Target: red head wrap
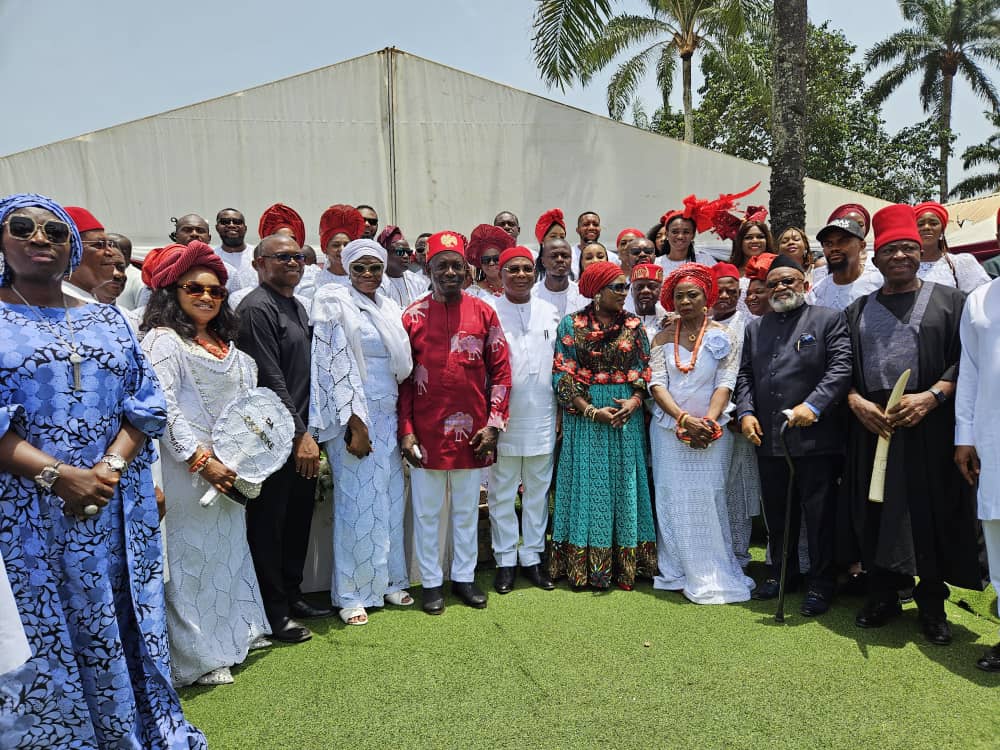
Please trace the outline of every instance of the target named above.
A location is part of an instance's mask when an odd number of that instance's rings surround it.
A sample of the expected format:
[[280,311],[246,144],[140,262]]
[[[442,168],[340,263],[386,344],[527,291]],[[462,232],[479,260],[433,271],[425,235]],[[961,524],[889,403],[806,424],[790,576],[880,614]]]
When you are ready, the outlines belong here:
[[292,208],[280,203],[276,203],[264,211],[259,221],[258,230],[259,237],[262,239],[273,234],[279,230],[285,228],[291,230],[293,236],[300,247],[305,244],[306,235],[304,223],[300,215]]
[[535,234],[537,241],[541,244],[545,235],[553,225],[557,224],[565,230],[565,224],[564,215],[561,209],[555,208],[547,211],[542,214],[536,223],[535,230]]
[[737,267],[727,262],[722,262],[712,266],[712,272],[717,282],[719,279],[729,277],[739,279],[740,277],[739,271]]
[[943,227],[947,227],[949,219],[949,213],[943,205],[935,201],[927,201],[913,206],[913,214],[917,220],[922,214],[930,212],[935,214],[939,219]]
[[530,261],[534,264],[535,260],[534,256],[530,250],[522,245],[505,249],[501,254],[499,260],[499,267],[502,269],[506,263],[516,258],[524,258]]
[[625,273],[619,265],[609,261],[597,261],[587,266],[581,275],[577,285],[581,294],[588,298],[593,298],[605,287]]
[[178,280],[192,268],[203,267],[214,273],[218,277],[220,284],[225,285],[228,279],[228,273],[222,260],[207,243],[195,240],[186,245],[174,244],[152,250],[145,258],[142,267],[142,280],[145,285],[153,289],[160,289],[176,284]]
[[449,231],[443,231],[432,235],[427,238],[426,260],[429,262],[436,254],[443,252],[455,252],[465,257],[466,253],[464,237],[460,233]]
[[628,228],[621,230],[616,239],[616,248],[621,242],[624,237],[629,234],[633,234],[636,239],[645,237],[645,233],[638,229],[634,228]]
[[326,209],[321,217],[319,228],[321,243],[321,250],[325,251],[327,245],[336,234],[343,233],[352,241],[360,238],[364,232],[365,222],[363,217],[358,210],[351,206],[343,204],[335,204]]
[[997,225],[1000,226],[1000,208],[998,208],[996,220]]
[[387,225],[377,237],[377,242],[388,252],[393,252],[392,245],[396,240],[406,240],[400,228],[394,225]]
[[103,230],[105,229],[92,213],[85,208],[73,206],[66,206],[65,211],[71,218],[79,233],[96,230]]
[[477,268],[481,268],[480,258],[487,249],[494,248],[502,252],[515,245],[515,240],[504,230],[491,224],[479,224],[471,233],[466,249],[466,257],[470,264]]
[[633,282],[640,280],[651,280],[662,283],[664,279],[664,271],[663,267],[656,264],[644,263],[633,266],[630,280]]
[[916,220],[917,214],[916,209],[904,204],[894,204],[883,208],[876,212],[872,221],[874,232],[874,247],[876,251],[884,245],[900,240],[908,240],[922,245],[922,240],[918,230]]
[[693,263],[686,263],[674,270],[666,279],[661,289],[660,296],[660,304],[669,312],[674,312],[674,290],[681,283],[693,283],[700,287],[705,295],[707,307],[711,308],[717,300],[718,292],[715,278],[710,267],[701,264]]
[[871,216],[865,207],[856,203],[848,203],[837,207],[830,215],[826,223],[830,224],[836,219],[845,218],[848,213],[856,213],[864,217],[865,223],[864,231],[866,237],[871,228]]
[[744,268],[744,275],[749,279],[753,279],[761,281],[765,281],[772,263],[777,256],[776,254],[764,252],[749,258]]

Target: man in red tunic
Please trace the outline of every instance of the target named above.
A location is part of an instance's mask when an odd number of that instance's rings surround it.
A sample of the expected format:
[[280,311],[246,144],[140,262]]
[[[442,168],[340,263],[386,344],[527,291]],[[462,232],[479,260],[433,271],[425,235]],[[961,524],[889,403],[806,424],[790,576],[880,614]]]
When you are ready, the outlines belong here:
[[423,588],[423,609],[433,615],[444,611],[443,574],[439,561],[439,526],[446,492],[450,486],[454,553],[451,575],[453,593],[471,607],[486,608],[487,596],[473,583],[478,550],[477,529],[481,469],[492,463],[499,430],[506,428],[511,377],[507,343],[493,307],[461,291],[466,269],[464,240],[458,233],[445,231],[428,237],[426,255],[433,287],[433,293],[414,302],[403,312],[403,324],[410,337],[414,366],[411,376],[400,385],[398,402],[400,446],[404,457],[414,467],[411,473],[415,551]]

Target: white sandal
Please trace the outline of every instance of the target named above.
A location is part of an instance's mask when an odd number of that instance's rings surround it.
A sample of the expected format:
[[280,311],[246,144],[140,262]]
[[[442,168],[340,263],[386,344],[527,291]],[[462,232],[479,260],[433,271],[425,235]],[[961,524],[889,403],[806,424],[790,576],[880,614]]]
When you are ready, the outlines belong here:
[[400,590],[385,595],[384,600],[390,604],[397,606],[409,606],[413,604],[414,600],[407,590]]
[[[351,626],[362,626],[368,624],[368,618],[366,610],[362,607],[354,607],[352,608],[341,608],[339,614],[340,617],[345,624]],[[362,618],[358,621],[354,622],[349,621],[358,618]]]
[[207,673],[196,680],[196,685],[209,686],[215,686],[229,684],[233,684],[234,680],[229,667],[220,667]]

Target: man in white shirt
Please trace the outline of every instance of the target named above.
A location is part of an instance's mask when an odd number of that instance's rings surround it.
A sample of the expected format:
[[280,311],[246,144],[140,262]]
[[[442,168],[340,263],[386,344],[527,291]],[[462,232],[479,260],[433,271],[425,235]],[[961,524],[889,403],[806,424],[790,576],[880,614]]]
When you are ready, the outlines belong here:
[[225,208],[217,213],[215,229],[221,240],[220,245],[214,249],[216,254],[223,259],[229,273],[227,288],[231,293],[245,287],[255,288],[258,283],[257,274],[252,265],[253,259],[253,248],[245,242],[247,228],[243,213],[233,208]]
[[387,262],[379,291],[394,301],[404,310],[431,287],[427,277],[409,270],[411,252],[409,244],[399,227],[388,224],[378,238],[378,242],[387,252]]
[[[651,261],[647,263],[638,264],[631,268],[630,276],[631,286],[631,293],[627,299],[625,305],[626,310],[635,314],[640,318],[650,344],[658,331],[663,320],[667,313],[659,302],[660,293],[664,278],[664,270]],[[647,239],[642,241],[651,244]]]
[[509,211],[501,211],[494,219],[493,225],[502,229],[510,235],[516,245],[520,232],[520,226],[519,221],[516,215]]
[[[535,268],[531,252],[522,246],[504,250],[500,257],[501,279],[505,294],[495,299],[495,308],[508,343],[512,377],[509,417],[506,430],[499,435],[496,461],[490,468],[488,498],[494,555],[498,566],[494,586],[499,594],[512,591],[518,562],[523,576],[540,589],[552,590],[555,586],[540,564],[548,518],[548,490],[551,482],[557,427],[557,410],[551,375],[556,333],[561,317],[553,305],[532,296]],[[514,506],[519,485],[523,486],[520,532]]]
[[85,302],[98,302],[93,290],[103,283],[110,281],[114,272],[112,261],[119,256],[119,252],[107,238],[104,227],[90,211],[82,207],[66,206],[66,211],[72,219],[78,230],[83,244],[83,255],[80,263],[71,276],[62,282],[63,294]]
[[540,280],[535,283],[532,293],[534,297],[544,300],[554,305],[561,317],[585,308],[590,301],[580,294],[576,283],[570,279],[570,267],[572,256],[570,247],[566,240],[561,238],[552,238],[545,241],[537,263],[541,267]]
[[833,220],[816,234],[827,261],[828,275],[822,278],[816,286],[808,292],[806,300],[809,304],[844,311],[854,300],[881,289],[885,280],[865,251],[865,233],[860,224],[851,219],[839,218]]
[[[585,211],[578,216],[576,229],[579,239],[578,243],[572,247],[572,269],[579,269],[579,261],[582,251],[588,244],[599,241],[602,230],[600,217],[595,211]],[[611,249],[606,249],[608,260],[615,263],[619,263],[619,255]]]

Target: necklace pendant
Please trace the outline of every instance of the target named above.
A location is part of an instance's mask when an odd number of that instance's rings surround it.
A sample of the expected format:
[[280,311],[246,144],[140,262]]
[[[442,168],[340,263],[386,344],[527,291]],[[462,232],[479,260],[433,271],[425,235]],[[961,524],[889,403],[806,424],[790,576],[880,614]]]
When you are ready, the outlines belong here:
[[696,341],[698,337],[696,334],[690,334],[688,337],[689,342],[693,342],[692,343]]
[[69,360],[72,366],[73,372],[73,391],[78,392],[82,391],[81,376],[81,364],[84,358],[76,352],[74,350],[70,355]]

